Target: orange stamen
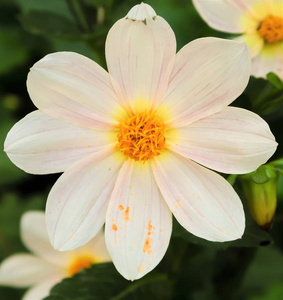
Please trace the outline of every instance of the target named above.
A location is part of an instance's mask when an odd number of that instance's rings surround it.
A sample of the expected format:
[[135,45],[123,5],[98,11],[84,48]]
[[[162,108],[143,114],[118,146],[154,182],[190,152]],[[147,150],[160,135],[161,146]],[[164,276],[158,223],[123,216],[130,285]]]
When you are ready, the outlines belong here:
[[283,41],[283,18],[270,15],[272,16],[267,16],[260,25],[258,32],[264,39],[267,43],[275,43],[281,41]]
[[162,153],[165,147],[165,140],[164,136],[165,132],[165,126],[163,122],[156,117],[155,113],[142,112],[130,117],[120,123],[120,132],[117,137],[118,137],[118,149],[125,155],[135,160],[140,162],[144,162],[149,159]]

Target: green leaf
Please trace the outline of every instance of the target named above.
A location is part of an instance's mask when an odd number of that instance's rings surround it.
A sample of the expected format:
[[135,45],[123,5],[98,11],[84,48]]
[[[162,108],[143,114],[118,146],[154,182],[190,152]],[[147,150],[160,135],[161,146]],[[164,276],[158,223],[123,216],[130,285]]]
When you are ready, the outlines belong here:
[[267,74],[267,80],[272,84],[278,89],[280,90],[283,89],[283,84],[282,80],[278,77],[278,75],[272,72],[271,72]]
[[179,237],[184,239],[188,241],[193,244],[201,246],[210,247],[218,249],[225,249],[229,247],[255,247],[266,246],[274,243],[269,234],[258,227],[248,214],[246,217],[246,226],[244,234],[242,238],[234,241],[228,242],[213,242],[202,239],[195,236],[187,231],[174,219],[173,233],[173,237]]
[[37,10],[33,10],[25,14],[19,15],[19,19],[22,25],[25,29],[31,33],[36,34],[46,35],[57,36],[68,38],[79,38],[81,34],[77,26],[71,21],[67,18],[58,14],[50,12]]
[[120,300],[133,299],[142,300],[148,297],[152,299],[169,299],[171,286],[165,275],[154,272],[137,281],[133,282],[124,279],[117,271],[112,263],[95,264],[91,269],[86,269],[75,275],[74,277],[65,279],[60,283],[53,287],[49,296],[44,299],[47,300],[106,300],[104,299]]

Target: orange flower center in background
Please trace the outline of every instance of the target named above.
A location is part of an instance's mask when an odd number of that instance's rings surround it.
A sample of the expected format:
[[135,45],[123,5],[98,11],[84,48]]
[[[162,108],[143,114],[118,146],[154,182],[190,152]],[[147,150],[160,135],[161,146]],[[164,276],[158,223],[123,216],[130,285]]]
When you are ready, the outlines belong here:
[[71,278],[73,276],[82,270],[88,268],[90,268],[95,261],[93,257],[89,255],[82,255],[84,256],[79,256],[74,258],[68,269],[68,273]]
[[152,157],[160,155],[163,151],[165,146],[165,126],[163,122],[157,117],[155,113],[142,112],[130,117],[120,123],[120,132],[117,137],[118,137],[118,149],[125,155],[137,161],[144,162]]
[[275,43],[283,40],[283,18],[274,16],[267,16],[263,21],[260,26],[258,31],[261,36],[263,37],[266,42],[271,43]]

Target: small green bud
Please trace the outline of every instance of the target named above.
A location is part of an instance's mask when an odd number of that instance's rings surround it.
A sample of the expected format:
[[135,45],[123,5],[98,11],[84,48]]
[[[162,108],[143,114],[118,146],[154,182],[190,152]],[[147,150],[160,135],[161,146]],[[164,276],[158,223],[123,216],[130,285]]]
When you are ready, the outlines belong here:
[[251,215],[257,224],[263,229],[268,230],[271,228],[273,220],[275,213],[277,202],[277,191],[278,173],[270,166],[266,165],[260,167],[255,171],[251,173],[244,175],[240,176],[240,178]]

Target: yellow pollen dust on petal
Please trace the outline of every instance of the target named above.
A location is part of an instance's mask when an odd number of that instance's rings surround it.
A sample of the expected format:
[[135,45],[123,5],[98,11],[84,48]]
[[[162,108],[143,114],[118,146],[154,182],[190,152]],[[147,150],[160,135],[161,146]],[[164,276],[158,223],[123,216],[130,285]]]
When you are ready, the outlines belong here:
[[95,261],[94,257],[90,255],[83,255],[75,257],[74,257],[71,263],[68,268],[68,273],[71,278],[73,276],[82,270],[88,268],[90,268]]
[[260,25],[258,31],[259,33],[267,43],[275,43],[281,41],[283,41],[283,18],[271,15],[266,17]]
[[151,113],[146,111],[132,116],[120,122],[120,131],[117,136],[118,140],[118,148],[124,155],[133,159],[140,162],[144,162],[152,157],[160,155],[163,151],[165,147],[165,124],[157,117],[155,113]]

